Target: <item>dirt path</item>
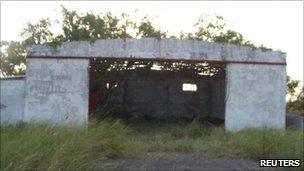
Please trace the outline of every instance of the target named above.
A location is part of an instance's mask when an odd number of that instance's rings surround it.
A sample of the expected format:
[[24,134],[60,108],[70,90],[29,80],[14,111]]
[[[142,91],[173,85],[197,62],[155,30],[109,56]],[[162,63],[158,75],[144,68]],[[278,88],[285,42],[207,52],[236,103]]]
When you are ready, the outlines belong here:
[[[261,170],[258,165],[258,161],[251,160],[235,159],[208,159],[200,155],[190,154],[176,154],[154,153],[148,153],[146,155],[130,159],[113,160],[103,163],[103,167],[99,169],[106,170],[119,170],[123,171],[132,170],[153,170],[157,171],[166,170],[196,170],[198,171],[203,170],[207,171],[218,170],[222,170],[226,171],[231,170]],[[266,169],[269,170],[269,168]]]

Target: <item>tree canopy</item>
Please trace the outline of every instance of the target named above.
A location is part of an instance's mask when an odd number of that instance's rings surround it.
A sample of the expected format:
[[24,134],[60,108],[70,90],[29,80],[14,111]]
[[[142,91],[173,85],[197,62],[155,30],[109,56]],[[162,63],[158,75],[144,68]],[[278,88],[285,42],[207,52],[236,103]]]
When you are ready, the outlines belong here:
[[196,31],[193,33],[185,33],[181,32],[179,36],[175,35],[168,35],[168,32],[154,26],[153,19],[148,16],[143,17],[139,22],[131,20],[129,14],[125,13],[114,15],[110,12],[108,12],[97,14],[92,13],[80,14],[73,10],[69,10],[62,6],[62,13],[63,17],[61,22],[57,21],[57,24],[60,23],[61,33],[57,34],[53,33],[50,28],[54,23],[49,19],[42,19],[34,24],[29,22],[21,32],[22,41],[1,42],[1,55],[1,74],[5,76],[17,75],[21,75],[25,73],[25,53],[26,47],[32,46],[30,45],[47,43],[55,48],[63,42],[70,41],[94,41],[98,39],[133,38],[153,37],[158,38],[171,38],[188,39],[230,43],[240,45],[248,46],[254,48],[260,48],[263,50],[270,50],[262,45],[258,47],[249,41],[245,40],[242,34],[227,28],[226,29],[224,17],[216,15],[215,17],[204,15],[201,16],[194,25]]
[[[98,14],[90,13],[80,14],[73,10],[69,10],[62,6],[62,13],[63,17],[61,22],[54,22],[47,18],[39,20],[37,23],[28,23],[24,29],[21,32],[22,41],[2,41],[1,44],[0,62],[1,66],[1,74],[4,76],[21,75],[25,74],[26,65],[25,64],[25,54],[26,48],[36,44],[41,44],[45,43],[49,44],[55,48],[63,42],[70,41],[91,41],[93,42],[98,39],[133,38],[153,37],[158,38],[169,38],[195,40],[200,40],[212,42],[228,43],[250,47],[254,49],[259,48],[264,51],[271,50],[263,45],[257,46],[250,41],[246,40],[242,34],[232,29],[226,28],[225,20],[223,16],[216,15],[214,16],[201,15],[193,26],[194,26],[195,30],[194,32],[181,32],[180,35],[169,35],[168,32],[154,26],[153,19],[148,16],[143,17],[139,22],[133,21],[127,13],[122,13],[118,15],[114,15],[110,12],[107,12]],[[288,78],[287,91],[292,97],[288,104],[287,108],[291,110],[296,110],[302,107],[303,111],[303,90],[297,97],[295,94],[296,87],[299,87],[299,82]],[[52,25],[60,23],[61,33],[57,34],[53,33],[50,28]]]

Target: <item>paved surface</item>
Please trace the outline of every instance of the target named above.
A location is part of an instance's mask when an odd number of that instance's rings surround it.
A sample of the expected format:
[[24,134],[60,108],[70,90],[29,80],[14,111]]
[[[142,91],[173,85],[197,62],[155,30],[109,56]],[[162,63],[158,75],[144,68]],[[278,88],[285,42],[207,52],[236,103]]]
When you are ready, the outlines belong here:
[[[182,170],[209,171],[222,170],[226,171],[235,170],[261,170],[258,165],[258,161],[253,160],[233,159],[208,159],[200,155],[190,154],[175,154],[153,153],[148,153],[146,155],[130,159],[113,160],[103,163],[103,167],[98,169],[107,170],[118,170],[122,171],[141,170],[153,170],[157,171],[168,170],[174,170],[178,171]],[[273,168],[271,169],[267,168],[267,170],[274,170]]]

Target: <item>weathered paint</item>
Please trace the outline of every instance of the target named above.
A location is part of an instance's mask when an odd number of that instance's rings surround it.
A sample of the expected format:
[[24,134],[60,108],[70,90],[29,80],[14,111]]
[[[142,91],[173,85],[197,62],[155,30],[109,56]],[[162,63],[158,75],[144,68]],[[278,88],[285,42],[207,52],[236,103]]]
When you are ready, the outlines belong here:
[[74,59],[27,59],[26,88],[25,105],[25,121],[40,122],[46,122],[58,125],[67,124],[71,124],[82,125],[86,123],[88,118],[88,70],[89,62],[88,60]]
[[[225,111],[225,126],[228,131],[239,131],[248,128],[260,128],[269,127],[279,129],[285,129],[285,92],[286,70],[286,54],[278,51],[271,51],[263,52],[258,49],[255,50],[248,47],[244,47],[228,44],[213,43],[200,41],[164,39],[160,40],[152,38],[147,38],[143,39],[130,39],[98,40],[93,43],[83,41],[77,42],[68,42],[64,43],[56,50],[47,45],[37,45],[27,50],[27,76],[25,86],[25,106],[24,121],[48,122],[59,125],[64,124],[73,123],[82,125],[87,122],[88,112],[88,73],[89,59],[93,57],[100,58],[126,59],[173,60],[200,61],[216,61],[227,63],[226,74],[226,91],[223,91],[218,94],[213,94],[214,100],[218,98],[223,98],[223,93],[226,93],[225,102],[225,110],[218,110],[213,105],[212,110],[217,116],[222,117]],[[214,90],[221,89],[225,85],[215,85]],[[223,106],[222,102],[214,105]],[[74,59],[79,57],[84,59]]]
[[234,64],[228,64],[226,77],[227,77],[225,124],[226,129],[230,131],[239,131],[248,128],[265,128],[265,127],[277,129],[285,129],[285,95],[286,75],[285,66],[250,65]]
[[29,49],[28,48],[27,56],[34,57],[41,57],[45,56],[52,57],[83,57],[87,58],[91,57],[108,58],[118,58],[159,59],[193,60],[229,61],[242,62],[258,62],[281,63],[285,63],[285,58],[286,54],[278,51],[271,51],[263,52],[259,49],[253,49],[248,47],[238,46],[230,44],[225,44],[201,41],[189,40],[163,39],[146,38],[141,39],[124,39],[98,40],[93,43],[87,41],[67,42],[64,43],[56,50],[47,45],[36,45]]
[[1,125],[14,125],[23,120],[24,112],[25,87],[25,81],[24,77],[10,77],[8,78],[1,78],[0,80],[1,84],[0,105],[0,109]]

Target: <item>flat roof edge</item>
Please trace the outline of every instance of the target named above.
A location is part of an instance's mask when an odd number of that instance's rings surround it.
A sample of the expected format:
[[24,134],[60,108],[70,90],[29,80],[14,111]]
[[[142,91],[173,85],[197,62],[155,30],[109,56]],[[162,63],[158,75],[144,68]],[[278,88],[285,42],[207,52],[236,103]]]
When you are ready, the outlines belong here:
[[265,62],[259,61],[261,62],[253,61],[230,61],[224,60],[226,61],[216,60],[194,60],[176,59],[156,58],[132,58],[124,57],[126,58],[116,57],[85,57],[65,56],[27,56],[27,58],[32,59],[82,59],[87,60],[94,59],[113,60],[119,60],[134,61],[138,60],[143,61],[158,61],[163,62],[161,61],[167,62],[165,61],[171,62],[175,62],[182,61],[187,63],[196,62],[205,62],[217,64],[240,63],[238,64],[248,64],[275,65],[286,65],[286,62]]
[[120,39],[98,40],[93,43],[85,41],[66,42],[56,49],[53,48],[45,44],[43,45],[35,45],[28,49],[27,50],[27,57],[40,57],[45,56],[51,57],[51,56],[60,58],[65,57],[86,57],[93,58],[91,57],[101,58],[105,57],[110,58],[131,58],[146,59],[144,58],[155,59],[153,58],[180,60],[193,60],[236,61],[274,62],[286,63],[286,53],[275,51],[268,51],[264,52],[260,49],[253,49],[249,47],[223,43],[208,42],[204,41],[168,39],[144,38],[142,39],[125,39],[127,40]]

